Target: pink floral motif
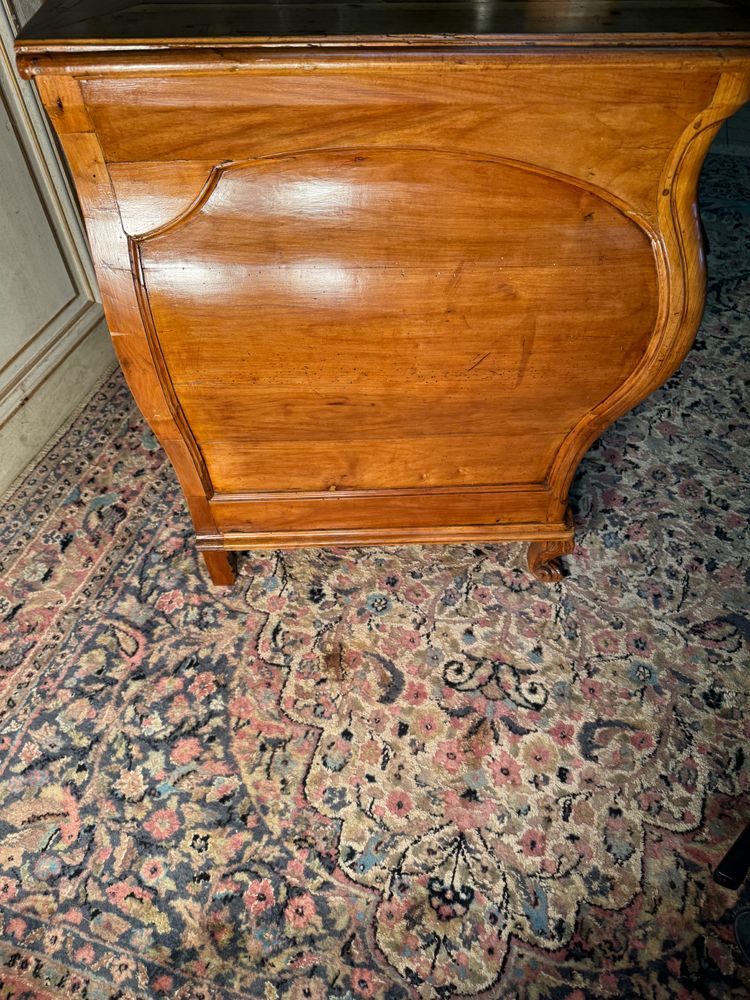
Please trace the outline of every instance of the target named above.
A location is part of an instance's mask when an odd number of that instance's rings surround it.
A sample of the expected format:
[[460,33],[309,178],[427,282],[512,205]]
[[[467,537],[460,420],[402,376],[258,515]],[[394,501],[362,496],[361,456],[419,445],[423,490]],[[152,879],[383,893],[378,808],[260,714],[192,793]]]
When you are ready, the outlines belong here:
[[170,613],[183,607],[184,603],[184,596],[180,590],[171,590],[161,595],[156,602],[156,607],[160,610]]
[[534,769],[545,769],[549,767],[553,759],[553,744],[549,743],[546,738],[540,734],[532,737],[524,744],[522,755],[524,762],[530,767]]
[[473,796],[465,796],[453,790],[447,790],[443,796],[443,804],[445,816],[461,831],[480,829],[486,824],[490,822],[496,808],[495,804],[491,799],[480,800]]
[[179,765],[184,765],[189,763],[199,757],[202,749],[199,741],[195,738],[187,738],[179,741],[171,752],[170,757],[173,762]]
[[16,897],[19,884],[17,880],[6,877],[0,878],[0,904],[6,904],[10,902]]
[[216,689],[217,684],[215,676],[211,672],[203,671],[205,672],[199,673],[189,688],[190,691],[199,702],[213,694]]
[[461,770],[464,759],[464,754],[461,745],[457,739],[443,740],[438,746],[433,758],[435,765],[444,769],[450,773],[455,774]]
[[398,789],[394,789],[388,796],[386,803],[388,808],[393,815],[399,817],[406,817],[411,811],[413,807],[413,803],[410,795],[405,791]]
[[287,904],[284,913],[285,918],[290,927],[296,930],[304,930],[317,916],[314,900],[309,893],[305,893],[295,897]]
[[414,731],[420,737],[426,740],[431,740],[435,738],[441,730],[440,717],[438,713],[434,711],[425,710],[415,718],[414,725]]
[[559,745],[564,746],[570,745],[573,741],[575,732],[574,726],[559,721],[553,728],[549,730],[549,734]]
[[649,733],[643,732],[636,732],[631,735],[630,741],[635,748],[640,751],[647,751],[654,747],[655,743],[653,736]]
[[160,841],[165,840],[173,835],[180,828],[180,820],[176,811],[171,808],[165,808],[157,811],[143,824],[145,828],[155,840]]
[[374,996],[375,986],[375,977],[372,970],[362,968],[353,970],[351,977],[352,988],[357,995],[363,997],[370,997]]
[[87,944],[79,948],[75,953],[75,957],[76,961],[84,966],[91,965],[95,957],[95,953],[91,944]]
[[243,901],[247,910],[254,916],[257,916],[275,905],[275,895],[273,887],[268,879],[253,880],[248,886],[243,896]]
[[155,858],[150,858],[145,861],[141,867],[140,872],[141,878],[148,884],[153,884],[159,881],[164,875],[164,866],[161,861]]
[[581,682],[581,688],[584,698],[590,700],[601,699],[603,688],[601,683],[590,678],[587,678]]
[[247,720],[252,718],[256,711],[255,702],[250,698],[244,695],[233,698],[229,703],[228,708],[230,715],[235,716],[240,719]]
[[107,894],[112,903],[121,908],[125,908],[129,899],[140,901],[147,900],[151,898],[150,892],[137,885],[133,884],[128,881],[122,881],[112,885],[107,888]]
[[514,785],[519,785],[521,782],[521,770],[516,760],[504,751],[500,751],[495,758],[490,763],[490,768],[494,782],[499,785],[507,784]]
[[404,697],[407,702],[414,706],[419,706],[424,704],[427,700],[429,696],[428,690],[425,684],[421,682],[413,681],[407,685]]
[[531,857],[540,857],[544,855],[546,847],[546,838],[545,833],[537,829],[532,829],[525,832],[521,839],[521,844],[524,854]]
[[21,917],[14,917],[9,920],[6,925],[7,933],[20,941],[25,935],[27,928],[27,923]]

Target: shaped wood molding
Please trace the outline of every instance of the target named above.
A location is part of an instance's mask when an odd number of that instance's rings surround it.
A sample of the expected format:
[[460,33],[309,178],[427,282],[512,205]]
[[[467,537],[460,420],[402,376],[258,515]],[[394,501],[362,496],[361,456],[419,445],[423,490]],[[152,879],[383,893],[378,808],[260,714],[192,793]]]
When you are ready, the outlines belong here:
[[[141,310],[162,386],[187,441],[194,440],[216,493],[239,495],[247,483],[253,492],[460,488],[543,484],[565,435],[631,376],[647,347],[657,316],[658,241],[646,222],[613,197],[560,174],[490,155],[410,146],[298,151],[215,167],[195,202],[164,226],[129,239]],[[370,442],[388,439],[398,474]],[[435,441],[448,433],[455,439],[455,459],[445,449],[436,456]],[[624,270],[633,276],[639,296],[620,282]],[[561,343],[561,326],[575,331]]]

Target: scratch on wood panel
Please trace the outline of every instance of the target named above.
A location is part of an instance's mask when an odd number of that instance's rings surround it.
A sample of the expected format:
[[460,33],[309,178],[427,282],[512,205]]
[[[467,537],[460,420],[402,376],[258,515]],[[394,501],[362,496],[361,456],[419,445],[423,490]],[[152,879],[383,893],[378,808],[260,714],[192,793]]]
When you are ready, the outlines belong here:
[[466,371],[472,371],[477,367],[490,356],[491,352],[489,351],[483,355],[479,356],[469,367]]
[[515,383],[514,388],[518,388],[523,380],[527,369],[536,333],[536,324],[532,323],[528,332],[523,332],[521,340],[521,355],[519,363],[519,367]]
[[463,272],[465,262],[461,261],[454,270],[447,289],[448,295],[451,296],[455,290],[459,282]]

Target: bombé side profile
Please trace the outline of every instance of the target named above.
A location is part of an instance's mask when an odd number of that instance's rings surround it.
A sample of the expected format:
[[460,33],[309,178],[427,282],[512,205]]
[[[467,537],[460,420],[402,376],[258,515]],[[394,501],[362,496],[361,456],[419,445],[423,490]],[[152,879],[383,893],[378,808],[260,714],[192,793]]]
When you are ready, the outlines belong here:
[[176,469],[211,577],[220,586],[235,581],[235,551],[284,547],[526,540],[530,572],[546,583],[561,579],[560,557],[574,551],[568,493],[579,462],[599,434],[668,379],[688,352],[703,314],[706,277],[696,193],[701,166],[720,124],[750,99],[750,17],[738,5],[714,3],[592,3],[510,2],[169,4],[48,0],[18,39],[18,66],[34,81],[69,162],[83,211],[113,342],[133,396]]

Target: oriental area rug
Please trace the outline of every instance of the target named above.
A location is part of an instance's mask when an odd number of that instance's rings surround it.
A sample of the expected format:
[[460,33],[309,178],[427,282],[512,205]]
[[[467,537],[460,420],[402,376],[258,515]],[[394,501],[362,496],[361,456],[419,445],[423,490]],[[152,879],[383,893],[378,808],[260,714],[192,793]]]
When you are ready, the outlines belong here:
[[584,461],[573,489],[578,544],[563,584],[539,584],[523,569],[523,547],[484,545],[343,549],[244,554],[236,589],[212,590],[190,539],[189,521],[170,465],[141,420],[119,374],[107,381],[5,499],[0,515],[0,998],[16,1000],[163,998],[170,1000],[398,1000],[478,997],[529,1000],[748,998],[750,975],[733,941],[732,914],[749,897],[717,887],[710,873],[750,817],[750,642],[748,525],[750,300],[750,160],[716,155],[706,170],[702,203],[711,244],[709,306],[695,349],[670,383],[608,431]]

